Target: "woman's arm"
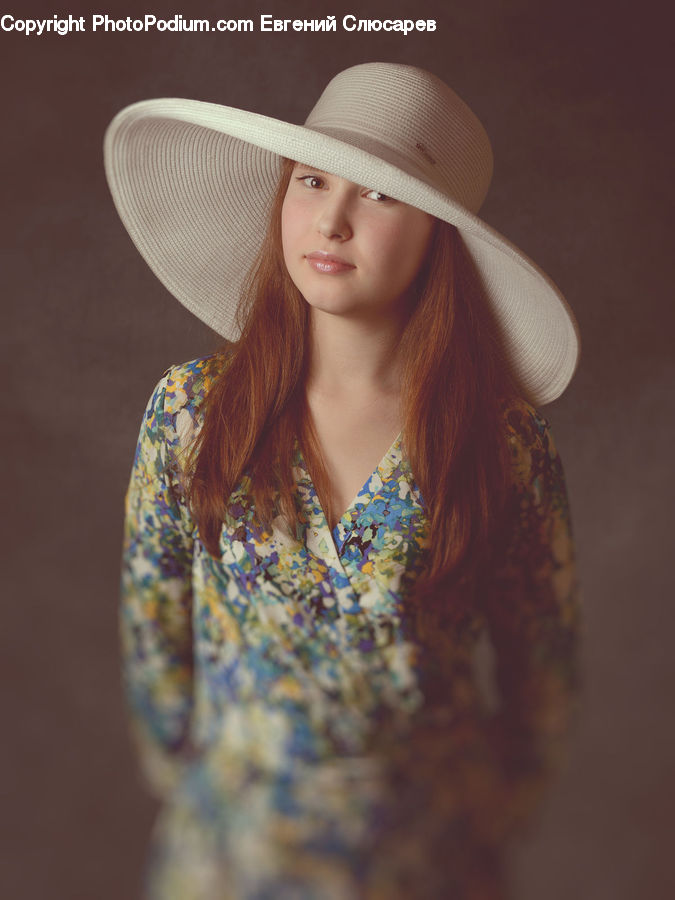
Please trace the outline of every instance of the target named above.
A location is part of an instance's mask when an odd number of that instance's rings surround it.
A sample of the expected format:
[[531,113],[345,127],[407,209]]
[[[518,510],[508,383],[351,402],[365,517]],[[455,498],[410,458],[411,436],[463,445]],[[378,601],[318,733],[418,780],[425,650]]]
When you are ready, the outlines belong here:
[[513,482],[505,523],[497,546],[492,573],[483,586],[482,599],[489,633],[495,652],[495,674],[500,707],[490,723],[489,734],[498,756],[503,786],[495,795],[495,814],[482,816],[479,827],[496,832],[526,826],[540,804],[544,792],[565,761],[567,741],[579,700],[581,615],[568,504],[563,471],[547,422],[528,406],[513,408],[506,414],[512,455]]
[[120,627],[123,678],[129,709],[132,733],[139,752],[142,769],[153,792],[161,796],[171,789],[188,751],[193,669],[191,617],[192,594],[191,577],[193,539],[188,516],[180,499],[176,447],[175,417],[165,410],[165,397],[171,386],[171,369],[159,381],[148,404],[142,423],[126,497],[121,586]]

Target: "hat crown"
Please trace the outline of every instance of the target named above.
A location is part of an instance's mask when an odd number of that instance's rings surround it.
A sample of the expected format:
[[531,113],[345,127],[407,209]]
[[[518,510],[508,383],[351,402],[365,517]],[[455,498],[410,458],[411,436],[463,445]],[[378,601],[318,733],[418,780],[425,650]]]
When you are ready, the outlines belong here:
[[436,76],[420,68],[394,63],[365,63],[342,71],[330,81],[306,120],[305,127],[348,143],[383,159],[440,191],[473,213],[478,211],[487,193],[493,172],[493,157],[489,139],[480,121],[460,97]]

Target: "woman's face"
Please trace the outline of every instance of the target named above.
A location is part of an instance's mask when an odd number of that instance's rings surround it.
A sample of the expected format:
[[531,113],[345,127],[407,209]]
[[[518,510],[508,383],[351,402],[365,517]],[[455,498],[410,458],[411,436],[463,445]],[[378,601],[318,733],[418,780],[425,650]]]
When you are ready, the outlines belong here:
[[295,163],[282,207],[282,241],[284,258],[290,277],[305,299],[313,308],[337,315],[367,317],[396,313],[405,309],[408,291],[424,259],[431,240],[435,219],[427,213],[344,179],[301,164]]

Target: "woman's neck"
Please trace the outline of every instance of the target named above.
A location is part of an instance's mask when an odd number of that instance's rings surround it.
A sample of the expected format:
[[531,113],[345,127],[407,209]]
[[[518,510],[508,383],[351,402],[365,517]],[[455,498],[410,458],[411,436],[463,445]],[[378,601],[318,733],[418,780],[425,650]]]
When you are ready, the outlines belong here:
[[401,329],[393,322],[380,320],[375,324],[342,316],[333,316],[312,308],[310,336],[310,364],[307,385],[307,402],[316,441],[315,454],[310,444],[309,463],[329,524],[333,527],[379,464],[401,430],[400,399],[400,366],[398,350]]
[[331,315],[312,308],[310,328],[310,361],[307,385],[309,391],[333,395],[394,394],[400,393],[400,362],[397,351],[402,329],[400,323],[393,319],[373,322]]

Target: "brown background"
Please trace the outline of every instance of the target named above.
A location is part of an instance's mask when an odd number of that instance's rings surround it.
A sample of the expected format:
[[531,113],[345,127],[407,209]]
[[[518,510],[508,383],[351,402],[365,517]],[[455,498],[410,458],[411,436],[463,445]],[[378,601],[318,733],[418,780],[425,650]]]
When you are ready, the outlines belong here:
[[[566,465],[586,601],[586,697],[570,768],[553,793],[538,833],[517,856],[518,899],[675,897],[672,844],[674,731],[672,713],[674,593],[672,573],[673,444],[672,145],[667,145],[673,116],[666,5],[625,3],[474,0],[470,2],[265,3],[255,10],[233,0],[164,9],[155,2],[137,13],[212,17],[336,15],[437,18],[435,34],[89,34],[34,37],[0,33],[2,160],[3,385],[2,402],[5,586],[3,601],[3,770],[10,790],[3,806],[7,859],[1,895],[14,898],[135,898],[153,806],[138,784],[119,690],[116,603],[122,501],[140,417],[152,387],[167,365],[198,356],[213,347],[213,336],[168,295],[138,256],[115,213],[104,179],[100,147],[106,123],[122,105],[151,96],[183,96],[217,101],[301,122],[330,75],[351,64],[382,58],[426,66],[450,83],[477,111],[493,140],[497,170],[483,216],[537,260],[563,288],[578,316],[584,341],[581,367],[564,398],[547,408]],[[128,15],[132,10],[101,3],[97,10],[65,5],[61,13]],[[5,9],[17,16],[45,16],[38,3]]]

